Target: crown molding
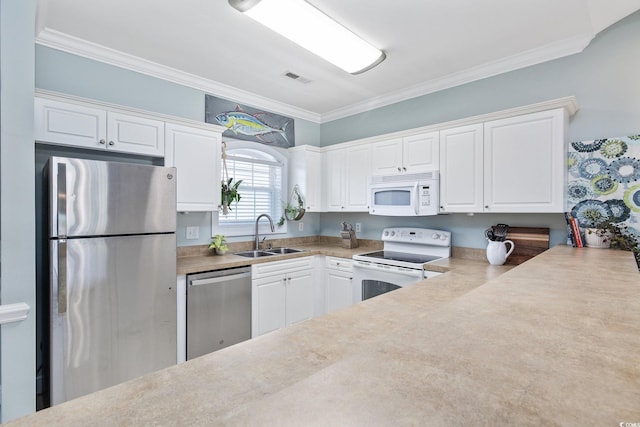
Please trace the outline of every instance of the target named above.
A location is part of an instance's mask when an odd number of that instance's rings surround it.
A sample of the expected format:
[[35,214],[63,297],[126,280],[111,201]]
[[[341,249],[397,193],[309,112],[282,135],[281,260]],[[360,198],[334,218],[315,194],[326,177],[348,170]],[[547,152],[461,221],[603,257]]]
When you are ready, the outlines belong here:
[[533,49],[505,58],[490,62],[456,73],[438,79],[434,79],[406,89],[393,92],[386,95],[374,98],[326,113],[322,114],[321,124],[396,103],[475,81],[556,59],[583,51],[595,35],[590,33],[566,39]]
[[227,85],[150,61],[48,28],[44,28],[37,36],[35,42],[40,45],[69,53],[111,65],[147,75],[203,91],[207,93],[240,103],[266,109],[273,112],[306,120],[316,123],[321,123],[321,115],[264,97]]
[[410,99],[526,67],[581,52],[595,36],[591,32],[556,42],[502,59],[494,61],[437,79],[351,105],[322,114],[316,113],[273,100],[256,94],[150,61],[44,27],[35,39],[37,44],[147,75],[203,91],[227,99],[320,124],[343,118]]

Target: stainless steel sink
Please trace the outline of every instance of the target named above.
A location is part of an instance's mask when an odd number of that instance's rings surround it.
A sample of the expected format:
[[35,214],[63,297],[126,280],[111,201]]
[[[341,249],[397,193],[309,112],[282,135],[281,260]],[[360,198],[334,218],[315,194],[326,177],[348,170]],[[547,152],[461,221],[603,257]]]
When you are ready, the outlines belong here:
[[276,254],[274,253],[273,253],[261,250],[255,250],[253,251],[238,252],[234,254],[236,255],[251,258],[255,258],[267,256],[272,256]]
[[282,247],[278,248],[267,249],[264,251],[274,254],[287,254],[303,252],[303,251],[304,250],[285,247]]

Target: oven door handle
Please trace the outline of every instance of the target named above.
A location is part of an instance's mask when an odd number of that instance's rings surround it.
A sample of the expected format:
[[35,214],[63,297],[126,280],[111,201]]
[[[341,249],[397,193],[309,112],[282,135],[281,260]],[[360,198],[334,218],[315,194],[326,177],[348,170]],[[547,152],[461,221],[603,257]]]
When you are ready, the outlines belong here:
[[368,270],[381,271],[381,272],[398,274],[406,276],[415,277],[419,278],[423,277],[423,270],[413,269],[395,266],[391,266],[363,261],[354,261],[354,269],[364,269]]
[[418,215],[419,213],[420,203],[419,184],[416,182],[414,186],[414,206],[415,214]]

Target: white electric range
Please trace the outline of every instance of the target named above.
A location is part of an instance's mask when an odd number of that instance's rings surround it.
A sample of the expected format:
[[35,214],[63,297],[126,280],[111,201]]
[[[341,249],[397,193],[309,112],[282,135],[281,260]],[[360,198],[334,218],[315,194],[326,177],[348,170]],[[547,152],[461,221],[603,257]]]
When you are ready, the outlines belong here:
[[446,231],[418,228],[384,228],[381,239],[384,243],[383,250],[354,255],[354,285],[353,290],[354,303],[413,284],[426,278],[434,277],[441,274],[425,270],[423,264],[449,257],[451,253],[451,233]]

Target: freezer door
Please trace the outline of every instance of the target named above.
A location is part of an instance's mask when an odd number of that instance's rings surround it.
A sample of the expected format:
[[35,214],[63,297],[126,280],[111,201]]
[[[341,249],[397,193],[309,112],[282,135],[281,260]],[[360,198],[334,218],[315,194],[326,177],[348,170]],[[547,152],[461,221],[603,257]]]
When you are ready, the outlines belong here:
[[[50,340],[51,404],[56,404],[87,394],[171,365],[176,363],[176,247],[175,234],[57,240],[51,241],[51,333]],[[58,289],[66,288],[66,310],[60,310]],[[66,283],[59,283],[59,270],[66,267]],[[66,246],[66,257],[59,249]]]
[[176,231],[176,168],[56,157],[50,157],[47,169],[47,178],[49,190],[49,237],[66,236],[96,236],[172,232]]

